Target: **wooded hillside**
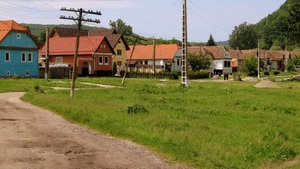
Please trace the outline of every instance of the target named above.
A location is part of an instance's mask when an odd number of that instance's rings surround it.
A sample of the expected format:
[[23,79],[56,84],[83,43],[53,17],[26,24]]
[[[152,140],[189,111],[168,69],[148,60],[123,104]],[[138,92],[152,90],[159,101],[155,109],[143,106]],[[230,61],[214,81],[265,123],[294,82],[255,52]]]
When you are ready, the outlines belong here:
[[258,23],[253,27],[258,34],[262,41],[262,49],[285,49],[286,46],[288,50],[296,50],[300,49],[299,47],[300,35],[300,0],[286,0],[286,2],[276,11],[264,18]]

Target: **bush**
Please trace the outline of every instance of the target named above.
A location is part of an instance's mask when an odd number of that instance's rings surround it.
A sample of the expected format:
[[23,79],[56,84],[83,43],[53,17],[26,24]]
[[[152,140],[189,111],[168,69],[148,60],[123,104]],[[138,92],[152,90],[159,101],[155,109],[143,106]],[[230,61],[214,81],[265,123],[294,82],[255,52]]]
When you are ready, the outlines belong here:
[[280,74],[280,72],[278,71],[274,71],[273,74],[276,75]]
[[209,73],[207,72],[189,72],[188,74],[188,78],[191,79],[200,79],[209,78]]
[[123,70],[120,71],[120,76],[123,77],[125,73],[125,71]]
[[270,74],[270,72],[268,71],[264,71],[264,75],[269,76]]
[[150,112],[142,105],[138,104],[134,103],[136,104],[131,104],[127,106],[127,113],[129,114],[134,113],[132,114],[142,113],[146,113]]

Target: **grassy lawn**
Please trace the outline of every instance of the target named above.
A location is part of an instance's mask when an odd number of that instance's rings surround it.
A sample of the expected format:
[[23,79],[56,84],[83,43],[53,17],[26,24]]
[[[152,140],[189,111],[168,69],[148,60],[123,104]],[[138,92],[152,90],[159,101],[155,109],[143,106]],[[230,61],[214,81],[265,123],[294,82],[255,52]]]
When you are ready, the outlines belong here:
[[[282,89],[260,89],[252,87],[257,83],[241,81],[243,82],[232,81],[224,83],[206,82],[196,82],[190,81],[189,88],[182,87],[179,80],[160,82],[156,79],[126,79],[125,85],[121,85],[121,78],[103,78],[78,78],[76,87],[88,89],[75,91],[75,97],[70,99],[69,90],[55,91],[49,87],[55,86],[70,87],[69,80],[64,80],[64,84],[58,80],[46,81],[42,79],[0,79],[0,92],[17,91],[26,91],[27,93],[22,99],[38,106],[46,108],[74,122],[87,126],[103,133],[122,138],[129,139],[144,145],[163,156],[173,161],[181,162],[199,168],[273,168],[281,163],[299,158],[300,150],[300,106],[299,102],[300,82],[291,82],[277,83]],[[80,84],[80,82],[98,83],[119,86],[115,88],[100,88],[89,90],[88,86]],[[290,167],[300,166],[297,164]]]

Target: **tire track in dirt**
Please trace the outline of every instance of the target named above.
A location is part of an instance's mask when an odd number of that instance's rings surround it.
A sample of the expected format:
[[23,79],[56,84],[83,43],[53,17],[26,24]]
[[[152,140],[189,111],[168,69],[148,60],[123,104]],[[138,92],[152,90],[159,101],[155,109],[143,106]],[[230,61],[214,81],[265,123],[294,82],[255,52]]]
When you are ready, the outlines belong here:
[[187,168],[177,164],[170,165],[160,158],[141,146],[126,140],[120,140],[112,137],[106,136],[72,123],[56,115],[51,112],[21,101],[19,98],[25,93],[5,93],[0,95],[0,168],[8,169],[13,168],[21,169],[30,168],[59,168],[74,169],[82,168],[87,169],[116,168],[120,169],[125,168],[146,168],[160,169],[165,168]]

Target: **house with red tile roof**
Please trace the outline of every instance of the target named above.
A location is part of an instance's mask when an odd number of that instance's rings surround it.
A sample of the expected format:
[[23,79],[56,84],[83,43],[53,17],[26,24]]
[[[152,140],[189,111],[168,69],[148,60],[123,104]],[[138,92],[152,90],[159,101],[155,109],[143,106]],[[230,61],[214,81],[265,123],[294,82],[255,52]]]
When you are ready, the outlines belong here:
[[[114,54],[112,58],[112,62],[114,65],[114,61],[116,63],[117,67],[117,72],[115,73],[119,74],[121,70],[124,70],[126,66],[125,67],[126,59],[126,51],[130,49],[125,39],[122,34],[117,34],[116,30],[112,29],[96,29],[94,30],[81,30],[80,32],[80,36],[106,36],[107,39],[114,50]],[[49,36],[50,38],[71,37],[76,37],[77,33],[77,29],[66,28],[54,27],[51,32]]]
[[125,69],[126,68],[125,63],[126,65],[126,51],[130,50],[130,49],[123,35],[119,34],[117,34],[116,30],[112,29],[97,29],[95,30],[91,30],[88,32],[88,36],[96,36],[105,35],[113,49],[114,49],[115,55],[113,55],[113,61],[112,59],[113,65],[115,62],[117,66],[117,70],[116,74],[120,74],[120,71]]
[[191,53],[202,53],[209,57],[209,58],[211,61],[211,66],[208,70],[204,70],[215,74],[220,75],[225,73],[230,74],[232,73],[231,61],[232,59],[230,55],[230,53],[225,47],[221,46],[201,46],[197,47],[188,47],[188,52]]
[[[112,75],[112,56],[115,54],[113,49],[105,36],[81,36],[80,39],[78,52],[77,67],[77,75],[82,76],[108,76]],[[67,64],[73,66],[74,57],[75,49],[76,37],[62,37],[58,38],[49,38],[49,57],[50,63],[54,63],[58,64],[62,63]],[[46,45],[40,50],[40,55],[45,58],[46,52]]]
[[38,50],[39,46],[29,29],[19,24],[13,20],[5,20],[0,22],[0,76],[11,77],[12,75],[25,76],[38,77]]
[[152,45],[136,45],[133,51],[133,46],[130,46],[130,51],[129,49],[126,53],[126,58],[127,62],[128,62],[130,58],[130,71],[151,72],[153,72],[153,67],[155,63],[155,70],[156,72],[163,71],[170,71],[168,72],[177,71],[181,71],[182,63],[182,50],[180,45],[176,44],[157,44],[159,45],[155,45],[155,57],[153,57],[154,51],[154,46]]
[[242,52],[240,51],[242,50],[238,50],[239,49],[235,50],[229,50],[231,58],[232,58],[231,64],[232,68],[233,73],[234,72],[238,71],[238,67],[241,65],[242,65],[244,58],[244,56]]
[[[265,70],[285,70],[289,56],[290,56],[290,53],[286,51],[275,51],[261,50],[260,49],[259,54],[260,61],[264,63],[264,67],[260,69]],[[244,58],[248,58],[247,57],[253,56],[257,57],[258,50],[243,50],[241,51]]]

